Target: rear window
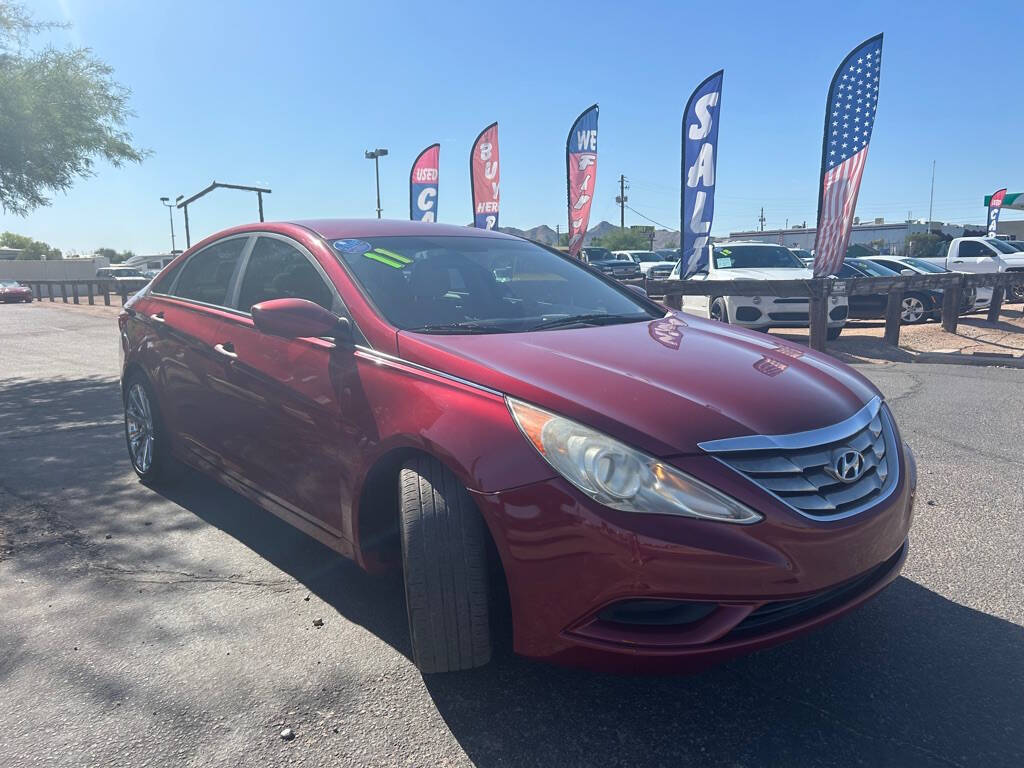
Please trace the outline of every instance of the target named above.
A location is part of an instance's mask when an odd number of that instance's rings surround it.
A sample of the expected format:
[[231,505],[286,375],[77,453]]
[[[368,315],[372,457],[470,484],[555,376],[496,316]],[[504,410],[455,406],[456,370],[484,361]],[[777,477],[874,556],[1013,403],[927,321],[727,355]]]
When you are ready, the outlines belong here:
[[229,286],[240,256],[248,238],[243,236],[217,242],[191,257],[183,267],[173,291],[174,296],[219,306],[226,306]]
[[397,328],[439,333],[528,331],[559,318],[601,316],[621,321],[650,319],[656,315],[627,289],[612,286],[576,261],[526,241],[468,236],[402,236],[333,241],[337,257],[347,266],[386,319]]

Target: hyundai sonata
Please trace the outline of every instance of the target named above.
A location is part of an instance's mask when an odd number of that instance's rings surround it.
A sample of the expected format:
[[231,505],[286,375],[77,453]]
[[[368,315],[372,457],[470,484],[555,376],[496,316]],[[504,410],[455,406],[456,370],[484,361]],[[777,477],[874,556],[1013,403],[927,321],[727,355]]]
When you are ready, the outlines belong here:
[[916,481],[915,464],[880,393],[858,373],[825,355],[725,324],[672,312],[555,250],[500,233],[431,223],[329,220],[248,225],[214,235],[184,253],[127,304],[120,318],[126,444],[134,470],[146,482],[167,481],[178,461],[209,474],[370,571],[401,569],[404,576],[413,658],[425,673],[465,669],[488,662],[500,614],[510,615],[514,650],[529,657],[626,669],[691,667],[790,639],[855,607],[894,581],[905,559]]

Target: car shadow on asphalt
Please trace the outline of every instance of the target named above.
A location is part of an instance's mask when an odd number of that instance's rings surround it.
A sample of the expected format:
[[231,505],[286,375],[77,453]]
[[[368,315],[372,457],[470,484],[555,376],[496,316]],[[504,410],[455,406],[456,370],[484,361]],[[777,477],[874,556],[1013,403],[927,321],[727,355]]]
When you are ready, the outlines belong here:
[[[831,765],[861,762],[871,765],[1010,765],[1024,750],[1020,716],[1024,685],[1024,627],[960,605],[902,577],[876,599],[828,627],[785,646],[760,652],[693,675],[626,677],[558,667],[517,657],[503,647],[486,668],[462,673],[425,676],[425,684],[446,724],[477,766],[616,764],[639,766],[691,763],[702,765]],[[397,576],[368,576],[351,562],[206,477],[189,471],[184,479],[161,494],[236,539],[305,586],[346,619],[360,625],[409,658],[410,654],[401,581]]]
[[903,577],[873,601],[824,629],[787,645],[750,655],[695,675],[663,677],[617,677],[505,658],[474,672],[425,678],[441,716],[477,766],[617,764],[636,766],[685,765],[1018,765],[1024,749],[1021,709],[1024,693],[1024,627],[957,604]]

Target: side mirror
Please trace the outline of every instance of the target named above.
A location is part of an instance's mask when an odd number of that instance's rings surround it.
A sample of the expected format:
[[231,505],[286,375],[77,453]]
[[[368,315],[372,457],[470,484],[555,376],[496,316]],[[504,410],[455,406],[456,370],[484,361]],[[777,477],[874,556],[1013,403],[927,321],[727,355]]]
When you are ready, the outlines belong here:
[[340,318],[328,310],[308,300],[293,298],[284,298],[265,301],[252,306],[251,311],[255,327],[263,333],[284,338],[332,337],[337,341],[352,342],[351,326],[347,318]]
[[643,287],[629,283],[626,287],[646,298],[648,297],[648,293]]
[[906,276],[913,276],[916,274],[914,270],[907,268],[905,268],[900,270],[900,274]]

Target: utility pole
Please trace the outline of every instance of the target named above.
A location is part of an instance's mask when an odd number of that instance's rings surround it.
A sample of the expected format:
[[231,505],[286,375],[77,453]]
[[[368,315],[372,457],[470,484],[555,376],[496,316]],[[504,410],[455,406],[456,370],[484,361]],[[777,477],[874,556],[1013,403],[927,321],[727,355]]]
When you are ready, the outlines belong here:
[[176,204],[169,202],[169,197],[161,197],[160,200],[164,206],[168,208],[169,214],[171,239],[172,247],[171,252],[172,254],[176,253],[176,248],[173,218],[173,210]]
[[616,201],[620,206],[620,228],[624,229],[624,215],[625,205],[628,199],[625,194],[626,186],[626,181],[625,176],[620,174],[620,195],[616,197]]
[[933,158],[933,166],[931,184],[931,190],[929,207],[929,211],[927,231],[930,235],[931,231],[931,226],[933,211],[934,190],[935,172],[936,161]]
[[765,223],[766,219],[765,220],[763,205],[760,211],[760,215],[758,220],[760,224],[760,231],[764,231],[765,227]]

